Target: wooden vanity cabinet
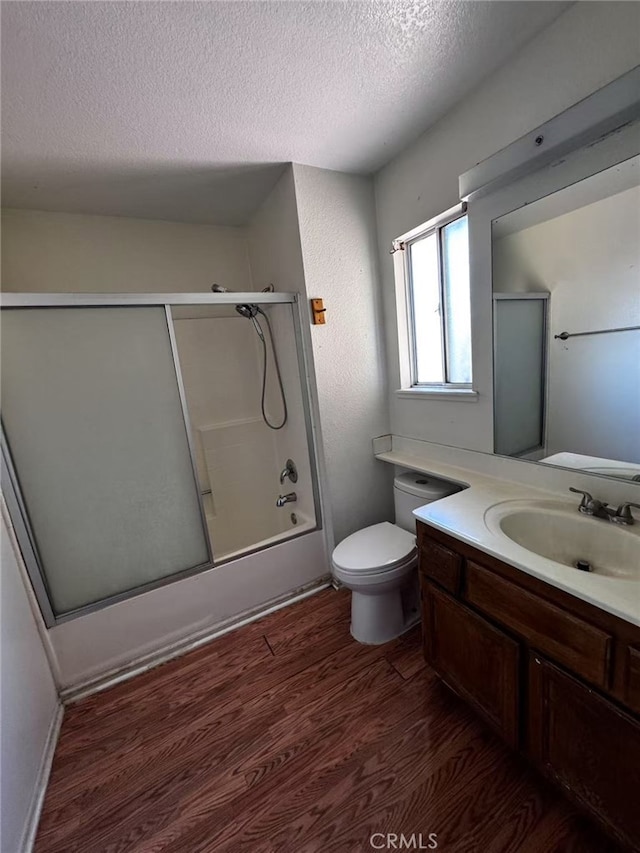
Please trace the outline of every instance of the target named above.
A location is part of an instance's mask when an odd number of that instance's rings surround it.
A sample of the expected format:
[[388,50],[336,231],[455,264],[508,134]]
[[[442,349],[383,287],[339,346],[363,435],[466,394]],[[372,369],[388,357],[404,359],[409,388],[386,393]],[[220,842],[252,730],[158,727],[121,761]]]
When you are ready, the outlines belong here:
[[548,777],[630,850],[640,850],[640,629],[441,532],[419,522],[418,537],[425,658],[446,683],[475,709],[510,745],[520,750]]

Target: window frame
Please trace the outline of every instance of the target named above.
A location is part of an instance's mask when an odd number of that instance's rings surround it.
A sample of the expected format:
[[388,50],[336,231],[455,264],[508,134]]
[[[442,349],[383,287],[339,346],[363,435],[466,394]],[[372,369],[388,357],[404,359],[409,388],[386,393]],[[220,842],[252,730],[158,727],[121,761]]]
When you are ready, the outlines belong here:
[[[403,291],[404,317],[399,317],[399,325],[405,325],[408,366],[408,382],[397,393],[402,396],[413,396],[417,394],[428,394],[452,398],[456,396],[466,397],[477,396],[473,389],[473,363],[471,383],[458,383],[449,381],[449,344],[447,328],[447,319],[449,308],[445,285],[444,255],[442,242],[444,229],[450,224],[467,216],[467,203],[461,203],[428,221],[393,241],[392,253],[402,252],[402,261],[401,286]],[[440,317],[442,361],[444,378],[444,382],[419,382],[417,376],[416,323],[414,305],[414,292],[411,265],[411,246],[420,240],[429,237],[432,233],[436,235],[437,260],[441,310]],[[405,335],[399,334],[401,342]]]

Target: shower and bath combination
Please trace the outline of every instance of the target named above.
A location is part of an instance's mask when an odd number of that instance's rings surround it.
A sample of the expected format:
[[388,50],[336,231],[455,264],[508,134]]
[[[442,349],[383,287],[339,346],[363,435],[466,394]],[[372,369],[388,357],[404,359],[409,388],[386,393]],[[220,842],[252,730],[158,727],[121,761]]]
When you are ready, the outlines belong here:
[[[275,348],[273,334],[269,318],[265,312],[256,304],[245,303],[236,305],[235,309],[239,315],[251,320],[258,336],[262,344],[263,356],[262,387],[261,396],[261,411],[264,422],[271,430],[278,430],[283,428],[287,422],[288,418],[287,406],[277,353]],[[273,356],[283,409],[282,421],[278,424],[271,423],[266,415],[265,404],[268,359],[268,355],[266,339],[258,318],[258,314],[262,316],[267,324]],[[210,289],[215,293],[224,293],[233,292],[220,285],[214,283]],[[269,285],[263,292],[273,291],[273,286]]]
[[[168,583],[205,573],[214,565],[247,557],[309,532],[317,535],[295,546],[306,548],[315,573],[321,535],[312,423],[311,395],[302,347],[302,319],[295,295],[288,293],[185,293],[136,295],[2,294],[3,348],[3,492],[40,608],[49,628]],[[262,404],[270,423],[268,434],[258,407],[264,355],[267,360]],[[98,464],[102,483],[96,493],[93,475]],[[222,322],[223,316],[245,318],[245,324]],[[239,349],[238,359],[229,360],[229,345]],[[71,524],[74,536],[57,535]],[[301,465],[300,478],[289,454]],[[247,582],[240,580],[239,593],[244,594]],[[118,540],[117,555],[109,544]]]

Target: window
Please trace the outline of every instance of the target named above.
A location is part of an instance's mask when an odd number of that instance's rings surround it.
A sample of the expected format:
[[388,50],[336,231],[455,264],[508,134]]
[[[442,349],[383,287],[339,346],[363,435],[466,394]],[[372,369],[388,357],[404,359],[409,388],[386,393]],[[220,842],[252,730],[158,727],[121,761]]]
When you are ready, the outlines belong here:
[[463,208],[459,207],[394,242],[395,248],[402,248],[404,257],[404,282],[410,366],[410,385],[418,389],[423,388],[470,389],[472,380],[469,263],[467,218]]

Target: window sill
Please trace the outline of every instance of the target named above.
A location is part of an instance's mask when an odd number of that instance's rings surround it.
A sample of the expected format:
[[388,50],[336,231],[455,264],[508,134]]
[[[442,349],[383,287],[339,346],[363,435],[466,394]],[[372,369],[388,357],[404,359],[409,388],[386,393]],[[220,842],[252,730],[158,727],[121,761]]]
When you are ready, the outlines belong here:
[[472,389],[434,388],[411,387],[413,388],[399,389],[395,391],[395,396],[399,398],[408,399],[444,399],[454,401],[477,402],[479,396],[477,391]]

